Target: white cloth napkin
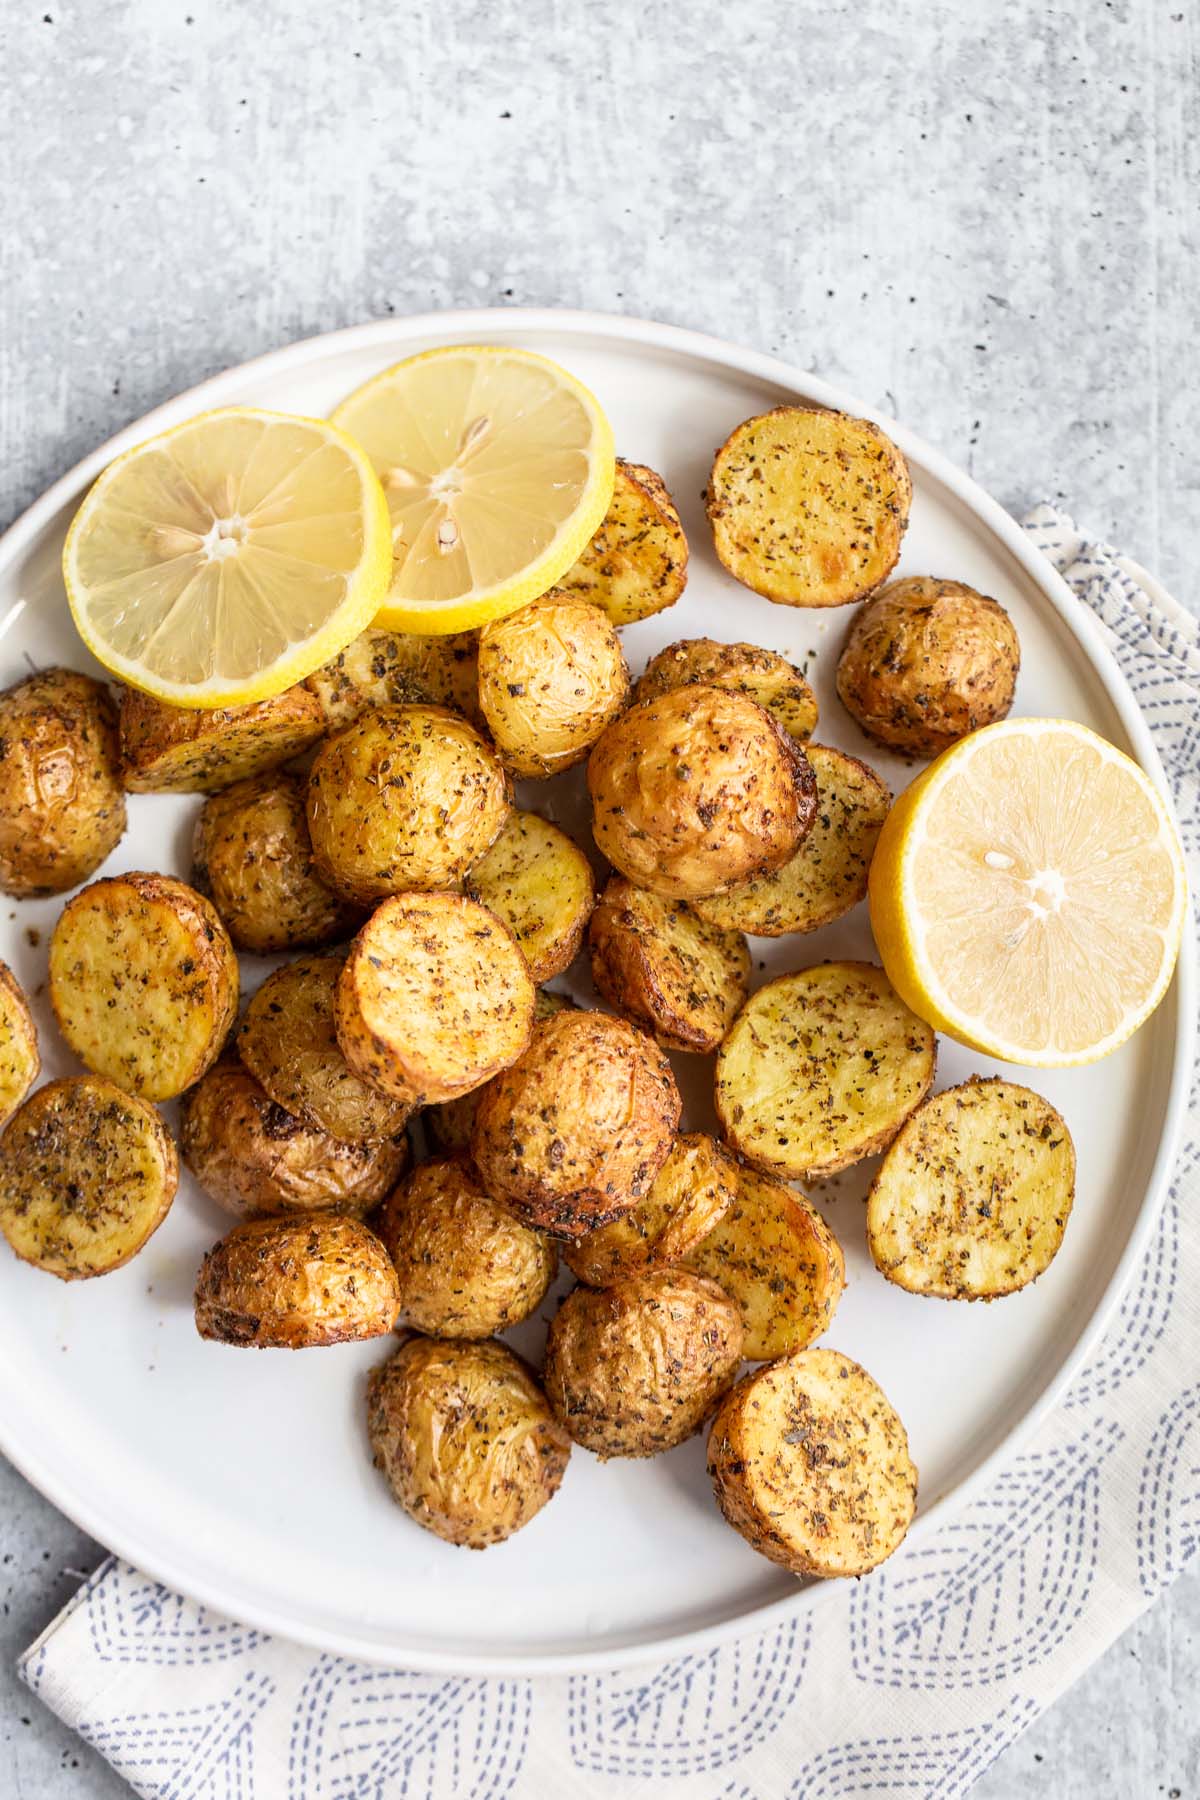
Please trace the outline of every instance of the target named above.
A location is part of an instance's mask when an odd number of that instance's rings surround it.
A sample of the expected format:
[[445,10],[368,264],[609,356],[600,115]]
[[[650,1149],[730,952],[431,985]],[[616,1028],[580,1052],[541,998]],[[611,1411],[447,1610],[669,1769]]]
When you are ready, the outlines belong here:
[[[550,1794],[606,1800],[642,1794],[698,1800],[842,1800],[858,1795],[953,1800],[1146,1608],[1200,1545],[1200,1097],[1194,1091],[1186,1148],[1156,1236],[1099,1351],[1050,1420],[988,1493],[912,1554],[861,1583],[829,1584],[814,1615],[713,1651],[623,1673],[548,1679],[460,1679],[389,1672],[315,1653],[218,1618],[117,1561],[106,1562],[21,1660],[26,1683],[148,1798],[174,1800],[543,1800]],[[1024,521],[1033,538],[1103,623],[1156,737],[1185,833],[1193,891],[1200,889],[1200,633],[1195,622],[1107,546],[1086,540],[1067,516],[1041,505]]]

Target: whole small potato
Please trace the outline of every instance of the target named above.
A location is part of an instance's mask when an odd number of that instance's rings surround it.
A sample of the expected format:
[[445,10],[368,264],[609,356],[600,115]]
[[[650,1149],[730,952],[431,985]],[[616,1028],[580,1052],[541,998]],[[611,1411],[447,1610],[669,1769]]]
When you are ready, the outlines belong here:
[[923,576],[895,581],[866,602],[855,617],[837,667],[837,693],[862,730],[877,741],[913,756],[933,757],[970,732],[1005,717],[1012,704],[1020,661],[1019,639],[1008,613],[995,601],[959,582]]
[[53,668],[30,676],[0,694],[0,889],[18,898],[64,892],[90,877],[120,840],[126,825],[126,803],[118,771],[117,712],[103,685],[75,671]]
[[466,1342],[413,1336],[369,1378],[368,1433],[376,1467],[382,1471],[402,1509],[419,1525],[452,1544],[480,1550],[506,1539],[528,1523],[558,1491],[570,1456],[571,1441],[552,1414],[528,1364],[498,1342]]
[[802,751],[761,706],[740,692],[700,685],[680,688],[633,706],[604,732],[589,758],[587,779],[593,805],[593,832],[598,848],[634,885],[669,898],[704,898],[781,867],[799,848],[816,814],[816,781]]
[[572,1438],[604,1459],[615,1456],[648,1457],[678,1445],[698,1430],[734,1379],[742,1357],[743,1326],[738,1308],[716,1284],[681,1269],[663,1268],[624,1277],[607,1289],[577,1288],[566,1298],[551,1324],[546,1347],[544,1382],[549,1405]]
[[586,600],[550,594],[484,628],[479,642],[479,690],[481,707],[503,763],[517,775],[527,777],[547,777],[582,760],[610,721],[623,709],[628,695],[629,674],[615,628],[600,609]]
[[399,1302],[397,1277],[383,1245],[359,1220],[331,1212],[313,1212],[290,1217],[249,1219],[238,1225],[204,1256],[195,1291],[195,1323],[201,1337],[235,1346],[294,1349],[317,1347],[387,1335],[394,1327]]

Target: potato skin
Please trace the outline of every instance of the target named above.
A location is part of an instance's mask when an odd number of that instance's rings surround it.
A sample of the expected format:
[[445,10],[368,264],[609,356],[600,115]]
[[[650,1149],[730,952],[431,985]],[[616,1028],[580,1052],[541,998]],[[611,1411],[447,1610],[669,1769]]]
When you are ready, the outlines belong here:
[[518,1323],[537,1310],[558,1269],[555,1248],[546,1238],[524,1226],[484,1193],[465,1158],[444,1158],[423,1163],[391,1193],[372,1222],[398,1273],[402,1322],[419,1331],[444,1338],[483,1340]]
[[749,949],[741,933],[710,925],[684,902],[645,892],[618,875],[609,882],[591,919],[588,936],[593,979],[598,992],[616,1009],[653,1033],[663,1048],[702,1053],[715,1052],[746,997],[750,970]]
[[797,851],[816,814],[816,783],[803,752],[761,707],[744,695],[715,687],[685,687],[633,706],[603,734],[589,758],[587,778],[593,805],[593,830],[597,846],[617,870],[637,886],[666,897],[689,900],[715,894],[781,866]]
[[679,514],[662,478],[649,467],[617,458],[612,499],[607,514],[584,552],[559,583],[557,590],[583,598],[602,609],[614,626],[625,626],[666,609],[680,597],[687,581],[688,547]]
[[737,1165],[716,1140],[700,1132],[678,1136],[647,1195],[621,1217],[563,1247],[563,1259],[580,1281],[594,1287],[606,1287],[628,1275],[681,1262],[717,1226],[737,1198],[739,1173]]
[[206,1254],[199,1272],[195,1294],[195,1323],[201,1337],[239,1347],[298,1349],[385,1336],[394,1327],[399,1301],[397,1277],[382,1244],[360,1220],[325,1211],[287,1217],[249,1219],[238,1225]]
[[370,1377],[368,1389],[368,1433],[376,1467],[382,1471],[398,1503],[414,1522],[450,1543],[477,1550],[502,1541],[529,1523],[559,1489],[570,1455],[571,1441],[552,1414],[528,1364],[505,1346],[413,1336]]
[[478,728],[484,723],[478,702],[478,631],[433,637],[423,637],[372,626],[355,638],[346,649],[307,679],[306,685],[316,695],[328,726],[335,729],[349,723],[374,706],[429,704],[459,712]]
[[668,1061],[651,1039],[626,1022],[595,1011],[563,1011],[536,1023],[528,1048],[517,1062],[489,1084],[480,1097],[472,1132],[471,1153],[485,1190],[527,1223],[558,1238],[573,1239],[621,1215],[649,1190],[670,1149],[680,1114],[680,1099]]
[[[485,1084],[452,1101],[429,1106],[421,1117],[432,1144],[443,1153],[468,1153],[479,1100],[489,1084]],[[558,1011],[576,1009],[576,1003],[568,996],[540,988],[535,997],[535,1022]]]
[[177,708],[131,687],[122,690],[120,712],[121,772],[125,787],[131,792],[217,792],[240,780],[279,766],[306,749],[325,733],[325,720],[319,704],[303,683],[267,700],[230,708],[204,709]]
[[0,1126],[6,1123],[35,1082],[41,1067],[36,1026],[25,995],[8,965],[0,960]]
[[836,689],[844,706],[868,737],[909,755],[932,758],[970,732],[1006,717],[1012,705],[1020,662],[1020,645],[1010,617],[996,601],[959,582],[925,577],[898,579],[867,601],[853,621],[837,667]]
[[495,843],[471,869],[464,884],[466,893],[496,914],[511,929],[527,961],[532,979],[539,985],[565,970],[575,958],[595,903],[595,880],[587,856],[563,831],[535,813],[513,810]]
[[624,709],[629,691],[629,673],[615,628],[595,605],[553,592],[482,629],[479,646],[479,694],[481,708],[503,764],[519,777],[548,777],[583,760],[606,726]]
[[745,642],[724,643],[708,638],[684,639],[666,647],[651,659],[634,689],[634,702],[655,698],[684,686],[701,685],[722,687],[743,693],[763,707],[790,736],[803,744],[811,737],[818,718],[818,704],[813,690],[800,670],[773,651]]
[[736,1306],[716,1285],[684,1270],[664,1267],[625,1277],[606,1289],[576,1288],[564,1301],[551,1324],[546,1345],[544,1384],[550,1407],[574,1440],[602,1458],[651,1456],[680,1444],[697,1431],[734,1378],[742,1356],[742,1321]]
[[415,705],[371,710],[329,739],[318,753],[310,775],[307,798],[308,826],[318,873],[342,897],[366,905],[400,892],[454,889],[497,836],[508,814],[509,802],[504,774],[489,746],[465,720],[443,708]]
[[116,710],[106,688],[91,678],[67,669],[52,668],[30,676],[0,694],[0,889],[18,899],[63,892],[91,876],[120,840],[126,826],[126,804],[119,777]]

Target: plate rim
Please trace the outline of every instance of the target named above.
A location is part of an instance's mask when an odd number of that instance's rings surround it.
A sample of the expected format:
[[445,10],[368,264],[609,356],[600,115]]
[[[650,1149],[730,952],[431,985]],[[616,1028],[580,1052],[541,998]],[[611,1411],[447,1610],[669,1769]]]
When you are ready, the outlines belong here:
[[[56,479],[0,535],[0,573],[23,555],[66,503],[80,496],[115,455],[171,425],[220,404],[249,378],[304,366],[339,351],[406,344],[428,332],[443,342],[544,333],[598,337],[688,356],[792,391],[812,401],[873,420],[889,434],[911,460],[953,495],[1012,555],[1079,644],[1117,714],[1138,761],[1159,789],[1178,828],[1172,796],[1154,740],[1099,624],[1013,517],[969,475],[908,427],[796,364],[710,334],[625,314],[580,309],[515,307],[454,309],[395,315],[304,337],[227,368],[164,401],[114,434]],[[508,1652],[496,1650],[385,1647],[337,1630],[297,1621],[269,1605],[243,1606],[215,1583],[194,1579],[153,1550],[149,1556],[84,1494],[66,1493],[33,1447],[13,1440],[0,1412],[0,1452],[57,1509],[122,1560],[217,1612],[283,1639],[374,1665],[450,1675],[563,1675],[614,1670],[701,1652],[782,1623],[840,1588],[837,1582],[811,1584],[718,1622],[597,1651]],[[1197,959],[1190,903],[1174,982],[1176,1025],[1164,1123],[1137,1218],[1107,1286],[1055,1373],[1020,1420],[972,1472],[918,1515],[906,1542],[918,1543],[970,1503],[1023,1447],[1056,1406],[1105,1330],[1145,1252],[1170,1186],[1189,1098],[1195,1035]]]

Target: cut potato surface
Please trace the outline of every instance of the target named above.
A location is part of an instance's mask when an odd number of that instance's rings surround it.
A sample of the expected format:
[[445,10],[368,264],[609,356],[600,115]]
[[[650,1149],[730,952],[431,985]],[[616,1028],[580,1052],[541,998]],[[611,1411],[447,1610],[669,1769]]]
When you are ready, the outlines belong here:
[[67,1281],[102,1275],[122,1266],[140,1250],[168,1212],[177,1187],[178,1165],[174,1142],[154,1108],[97,1075],[58,1080],[42,1087],[19,1108],[0,1138],[0,1227],[17,1257]]
[[889,789],[866,764],[831,747],[809,743],[804,750],[816,778],[817,808],[813,826],[795,855],[776,872],[757,878],[724,894],[695,902],[697,913],[714,925],[766,937],[813,931],[843,916],[866,897],[871,857],[892,801]]
[[126,826],[126,803],[120,780],[116,710],[103,684],[68,669],[52,668],[31,675],[0,694],[0,889],[18,899],[63,892],[90,877],[119,842]]
[[384,1336],[394,1328],[399,1302],[397,1277],[382,1243],[359,1220],[329,1212],[314,1212],[290,1218],[258,1218],[242,1222],[206,1254],[200,1269],[195,1292],[195,1323],[200,1336],[237,1347],[300,1349]]
[[576,955],[595,902],[595,885],[590,863],[580,848],[562,831],[536,814],[514,810],[492,846],[472,867],[465,881],[466,893],[493,912],[511,931],[526,958],[532,979],[539,984],[566,969]]
[[236,1017],[239,986],[238,964],[229,936],[210,902],[187,885],[163,875],[135,872],[94,882],[67,903],[54,929],[49,952],[49,995],[64,1039],[87,1067],[146,1099],[163,1100],[179,1095],[210,1068],[219,1055]]
[[716,1109],[729,1143],[755,1166],[789,1179],[826,1177],[886,1147],[932,1085],[936,1056],[934,1032],[903,1004],[881,968],[864,962],[823,963],[776,979],[754,993],[735,1022],[716,1059]]
[[214,793],[248,777],[275,768],[305,750],[325,733],[325,720],[316,697],[301,684],[263,701],[243,706],[202,710],[171,705],[128,687],[122,693],[120,711],[121,776],[125,787],[132,792]]
[[996,1078],[976,1079],[927,1099],[910,1118],[890,1148],[871,1186],[867,1217],[868,1239],[875,1265],[894,1283],[912,1292],[947,1299],[991,1299],[1016,1291],[1044,1272],[1060,1247],[1074,1197],[1075,1152],[1065,1121],[1049,1103],[1031,1090]]
[[801,671],[775,652],[745,642],[723,643],[705,637],[673,643],[652,658],[635,687],[634,701],[652,698],[683,686],[704,685],[723,687],[743,693],[763,707],[790,736],[806,745],[819,717],[816,697]]
[[[488,1084],[484,1084],[455,1100],[428,1107],[422,1115],[422,1121],[434,1146],[445,1153],[468,1153],[478,1103]],[[562,1010],[577,1010],[575,1002],[568,996],[540,988],[535,996],[534,1023]]]
[[369,708],[389,705],[432,704],[461,713],[477,726],[483,724],[478,702],[478,632],[472,631],[431,638],[372,626],[353,640],[342,652],[308,678],[308,686],[319,702],[327,724],[335,729],[353,721]]
[[801,1350],[744,1378],[726,1397],[712,1423],[707,1461],[717,1502],[729,1523],[760,1553],[799,1576],[835,1577],[864,1575],[892,1554],[904,1538],[915,1512],[917,1480],[903,1425],[878,1385],[860,1366],[832,1349]]
[[500,758],[515,775],[537,779],[551,776],[581,761],[606,727],[626,706],[630,676],[614,626],[590,602],[554,591],[485,628],[480,637],[478,660],[480,706]]
[[831,410],[781,406],[741,424],[716,454],[706,499],[717,555],[734,578],[773,601],[804,607],[836,606],[863,599],[884,581],[898,559],[911,501],[911,480],[903,455],[877,425]]
[[562,1248],[563,1259],[579,1279],[593,1287],[606,1287],[622,1277],[650,1268],[679,1263],[715,1228],[737,1196],[738,1167],[713,1138],[698,1132],[677,1137],[649,1192],[628,1213]]
[[688,546],[679,515],[662,478],[647,466],[618,459],[611,501],[603,521],[577,562],[558,582],[558,591],[577,595],[602,608],[614,626],[625,626],[666,609],[680,597],[687,580]]
[[611,878],[593,915],[588,935],[595,988],[613,1007],[655,1034],[664,1048],[709,1053],[717,1048],[746,997],[750,968],[749,950],[742,934],[708,923],[687,904],[638,889],[623,877]]
[[23,991],[7,964],[0,961],[0,1126],[5,1122],[28,1093],[41,1070],[36,1026]]

